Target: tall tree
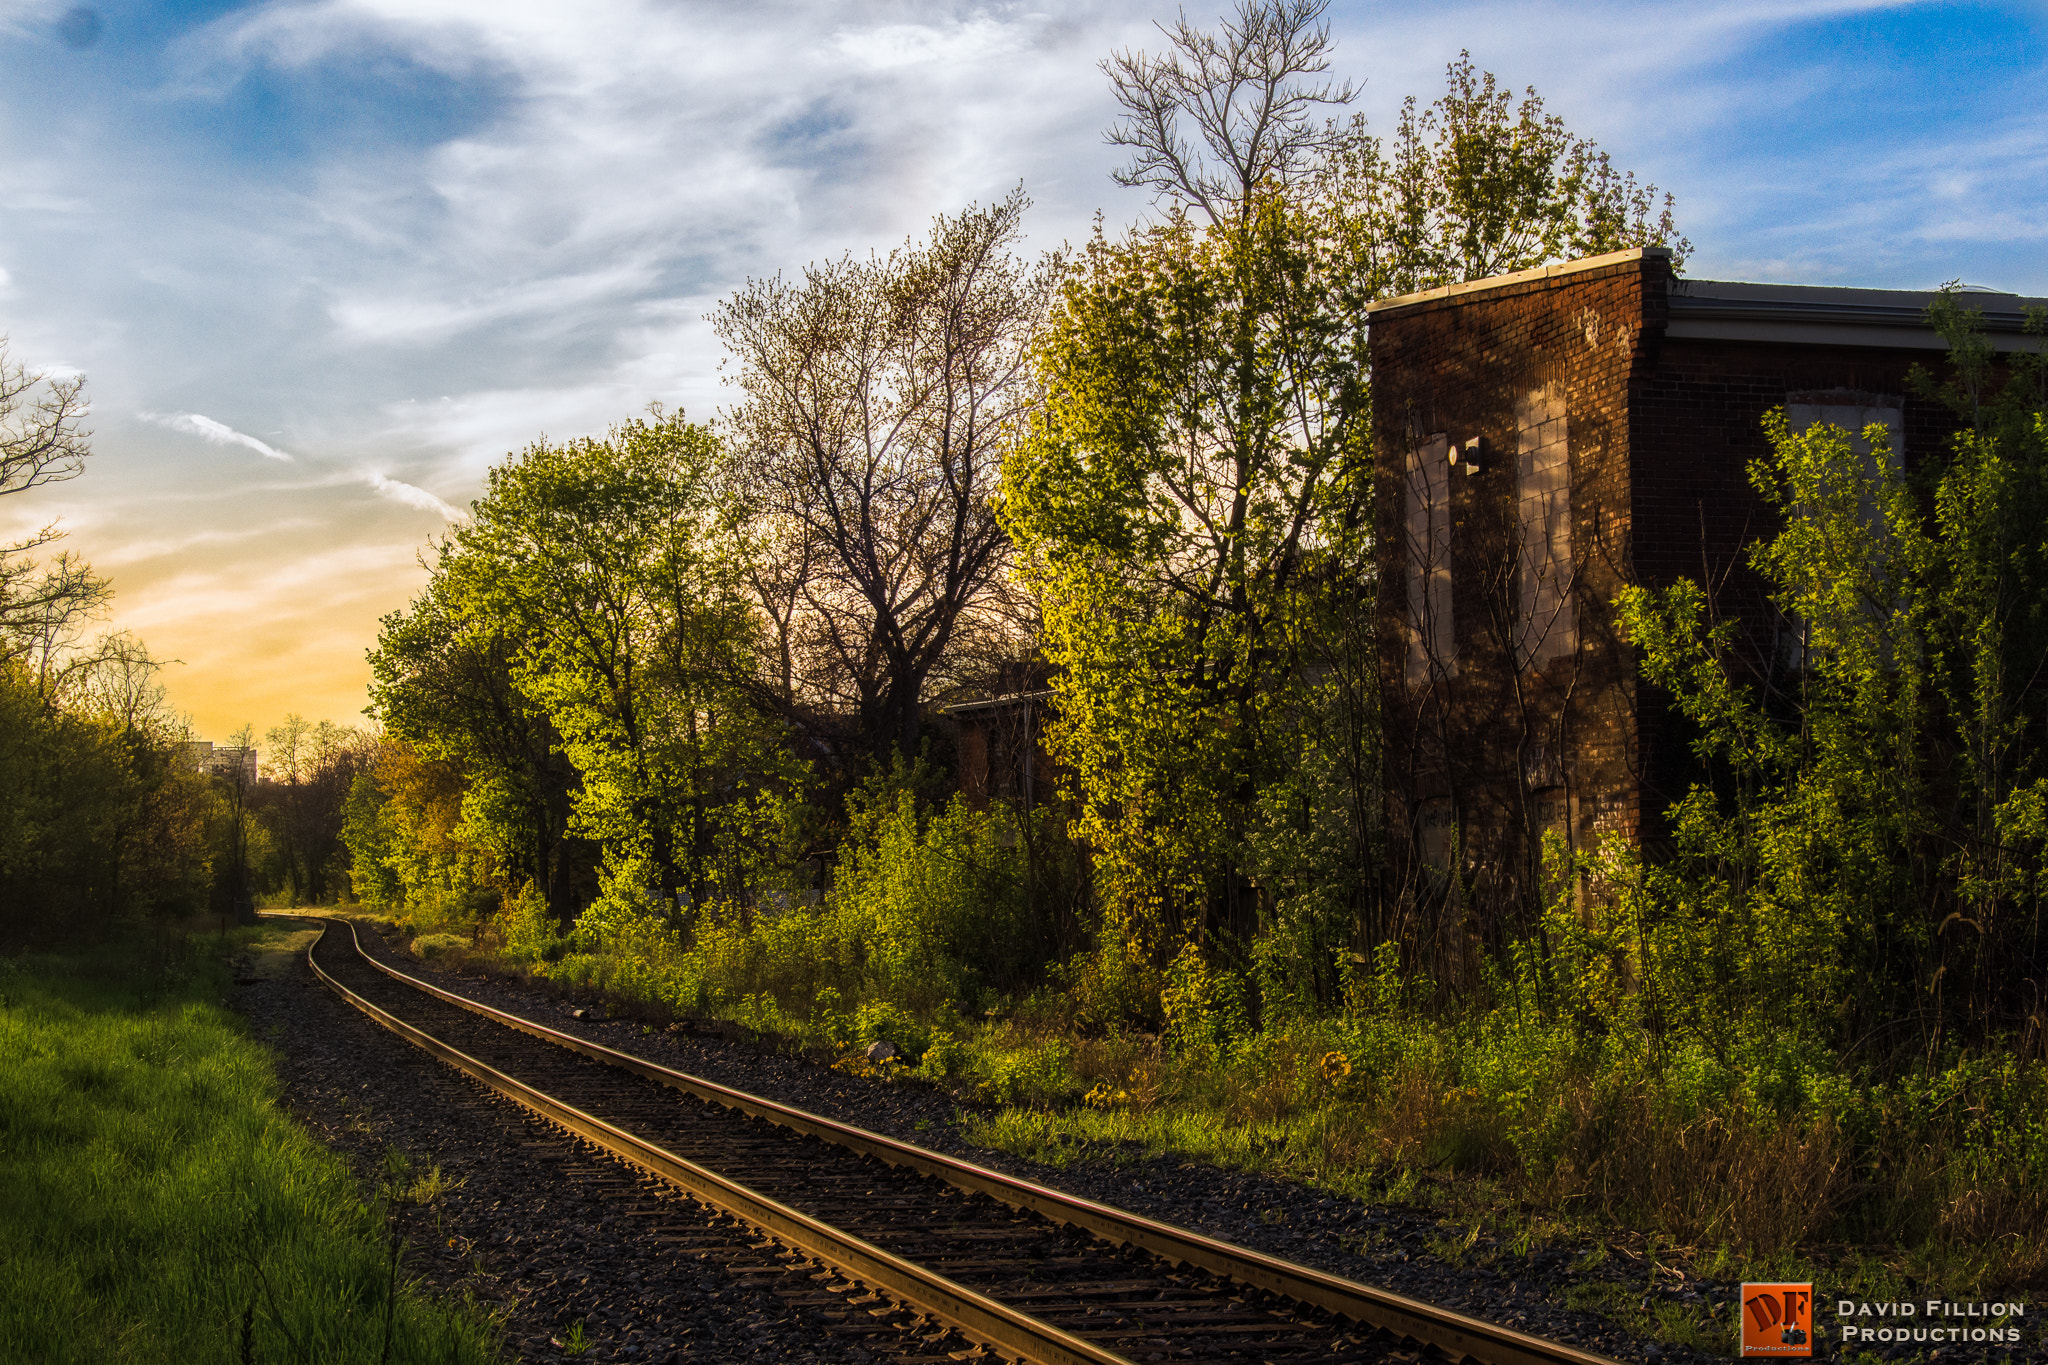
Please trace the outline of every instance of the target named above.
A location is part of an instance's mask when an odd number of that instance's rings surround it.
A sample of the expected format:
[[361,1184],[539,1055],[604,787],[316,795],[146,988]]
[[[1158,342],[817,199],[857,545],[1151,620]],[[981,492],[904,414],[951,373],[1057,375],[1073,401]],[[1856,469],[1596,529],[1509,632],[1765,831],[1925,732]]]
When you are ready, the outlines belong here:
[[510,672],[521,693],[546,714],[579,775],[571,830],[603,844],[602,897],[610,909],[637,913],[654,897],[671,906],[739,893],[736,863],[771,852],[765,829],[802,774],[734,684],[754,674],[757,622],[740,592],[741,565],[727,452],[709,430],[658,411],[649,419],[624,422],[603,440],[537,444],[491,472],[489,488],[440,564],[451,603],[464,619],[515,642]]
[[1376,293],[1396,295],[1512,272],[1555,261],[1648,244],[1670,246],[1679,265],[1692,247],[1677,231],[1672,197],[1614,167],[1610,155],[1571,131],[1531,87],[1518,102],[1492,72],[1480,72],[1463,52],[1446,67],[1446,92],[1424,109],[1407,97],[1390,148],[1356,117],[1330,145],[1330,155],[1320,164],[1317,191],[1340,209],[1351,243],[1373,267]]
[[453,563],[459,547],[444,541],[433,578],[407,609],[383,618],[377,645],[371,652],[373,709],[387,737],[428,761],[450,766],[474,792],[468,825],[513,885],[533,882],[560,924],[573,918],[575,889],[588,864],[568,830],[578,776],[546,711],[521,688],[512,671],[520,647],[516,621],[468,614],[454,589],[470,576]]
[[1184,212],[1115,244],[1098,234],[1066,290],[1039,349],[1048,396],[1035,432],[1006,465],[1003,510],[1040,597],[1060,703],[1048,739],[1075,787],[1106,891],[1131,940],[1153,956],[1206,931],[1249,934],[1249,847],[1259,790],[1298,765],[1296,747],[1283,733],[1300,715],[1299,647],[1320,603],[1357,605],[1369,592],[1356,504],[1366,469],[1365,347],[1346,256],[1301,208],[1269,191],[1246,219],[1199,227]]
[[[1325,73],[1332,44],[1325,16],[1329,0],[1243,0],[1214,33],[1191,25],[1183,10],[1172,26],[1160,26],[1171,47],[1165,54],[1122,51],[1101,64],[1126,115],[1105,134],[1108,143],[1132,149],[1132,162],[1113,174],[1120,185],[1149,188],[1169,202],[1200,210],[1211,223],[1241,222],[1250,215],[1261,188],[1287,188],[1342,138],[1334,127],[1314,120],[1316,105],[1347,105],[1357,92],[1351,82],[1306,84],[1301,79]],[[1191,124],[1199,147],[1183,131]]]
[[1001,460],[1022,436],[1034,392],[1026,359],[1028,340],[1044,315],[1060,266],[1055,257],[1030,265],[1013,255],[1027,201],[1019,191],[997,204],[938,219],[929,239],[865,262],[847,258],[806,268],[802,281],[754,280],[716,310],[714,326],[733,354],[744,400],[730,416],[767,568],[754,576],[755,591],[776,632],[785,706],[852,713],[863,748],[879,757],[918,751],[922,707],[934,683],[951,679],[978,648],[992,647],[1014,628],[1020,603],[1004,590],[1010,545],[990,506]]

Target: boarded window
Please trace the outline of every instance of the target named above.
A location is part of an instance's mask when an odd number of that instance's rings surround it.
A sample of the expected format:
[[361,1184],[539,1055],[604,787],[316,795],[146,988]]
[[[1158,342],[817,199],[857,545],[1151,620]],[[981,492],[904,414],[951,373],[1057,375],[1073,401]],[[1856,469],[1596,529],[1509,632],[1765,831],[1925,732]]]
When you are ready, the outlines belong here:
[[[1874,423],[1886,425],[1889,442],[1883,454],[1885,470],[1896,476],[1901,469],[1903,404],[1901,399],[1870,396],[1861,401],[1788,403],[1785,409],[1789,429],[1794,435],[1826,422],[1847,432],[1852,450],[1864,459],[1864,473],[1873,485],[1879,472],[1878,457],[1865,437],[1866,428]],[[1860,512],[1866,525],[1875,527],[1881,523],[1880,509],[1870,491],[1865,491]]]
[[[1795,435],[1822,423],[1830,424],[1846,431],[1852,452],[1861,459],[1864,482],[1859,501],[1859,518],[1866,527],[1883,532],[1883,514],[1876,497],[1881,471],[1897,477],[1902,467],[1903,399],[1865,394],[1835,396],[1829,393],[1819,401],[1786,403],[1785,410],[1788,427]],[[1781,622],[1779,651],[1782,662],[1795,670],[1806,665],[1806,630],[1804,622],[1790,615]],[[1883,449],[1874,448],[1866,438],[1866,429],[1874,423],[1886,426],[1888,441]],[[1880,563],[1886,555],[1880,548]]]
[[1452,871],[1457,847],[1457,826],[1453,805],[1448,798],[1430,798],[1421,802],[1416,814],[1417,826],[1416,833],[1418,849],[1423,867],[1432,874],[1447,878]]
[[1452,592],[1448,440],[1441,433],[1425,440],[1408,453],[1404,494],[1404,529],[1409,646],[1406,673],[1409,686],[1424,686],[1434,674],[1455,675],[1456,669]]
[[1562,390],[1552,386],[1525,394],[1517,404],[1518,451],[1517,482],[1520,540],[1519,577],[1518,663],[1523,667],[1572,654],[1578,645],[1571,589],[1574,570],[1571,540],[1571,515],[1566,411]]

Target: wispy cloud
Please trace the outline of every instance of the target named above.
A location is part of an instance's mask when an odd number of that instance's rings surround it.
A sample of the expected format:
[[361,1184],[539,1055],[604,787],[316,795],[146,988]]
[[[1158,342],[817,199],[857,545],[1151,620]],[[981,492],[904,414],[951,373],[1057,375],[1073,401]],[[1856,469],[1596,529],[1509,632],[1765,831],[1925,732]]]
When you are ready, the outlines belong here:
[[[1117,48],[1157,49],[1174,0],[754,0],[590,0],[568,7],[475,0],[260,0],[181,18],[171,9],[52,64],[26,28],[0,23],[0,54],[38,77],[0,84],[0,109],[23,152],[0,169],[7,323],[18,358],[89,369],[98,431],[90,477],[40,494],[20,514],[62,511],[78,549],[121,567],[122,623],[148,627],[152,647],[197,661],[177,686],[186,706],[348,715],[377,618],[417,586],[424,514],[455,519],[491,463],[537,439],[596,434],[656,399],[708,419],[729,401],[707,312],[746,280],[899,243],[939,214],[1026,185],[1034,245],[1084,238],[1099,208],[1109,232],[1147,212],[1147,196],[1114,187],[1102,129],[1118,112],[1095,63]],[[2048,196],[2048,120],[2032,100],[2048,30],[2037,0],[1704,0],[1678,7],[1614,0],[1334,0],[1335,77],[1366,80],[1360,107],[1381,135],[1394,131],[1403,95],[1432,99],[1461,47],[1515,90],[1533,83],[1571,127],[1676,195],[1700,275],[1906,286],[1955,276],[2048,293],[2037,203]],[[143,557],[141,548],[212,527],[237,536]],[[273,584],[285,590],[216,609],[208,594]],[[379,546],[377,564],[337,573],[353,545]],[[1189,18],[1207,24],[1230,0],[1188,0]],[[195,410],[212,407],[272,435],[262,440]],[[276,665],[256,691],[245,646]]]
[[427,490],[411,484],[391,479],[380,472],[369,471],[363,481],[378,495],[406,506],[437,513],[448,520],[460,520],[463,513]]
[[258,438],[242,432],[202,414],[191,412],[160,414],[146,412],[139,415],[145,419],[172,430],[198,436],[214,444],[244,446],[270,459],[287,462],[292,461],[292,456],[271,446]]

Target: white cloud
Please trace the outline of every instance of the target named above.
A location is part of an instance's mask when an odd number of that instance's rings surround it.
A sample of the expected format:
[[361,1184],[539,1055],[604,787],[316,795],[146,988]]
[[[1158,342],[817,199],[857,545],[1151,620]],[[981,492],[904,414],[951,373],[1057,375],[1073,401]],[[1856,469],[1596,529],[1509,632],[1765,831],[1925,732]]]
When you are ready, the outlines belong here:
[[437,513],[447,520],[460,520],[463,515],[460,511],[428,491],[411,484],[391,479],[379,472],[371,471],[364,475],[364,482],[378,495],[406,506]]
[[[453,518],[494,461],[536,439],[597,434],[656,398],[706,420],[725,398],[707,312],[745,281],[848,252],[885,251],[944,213],[1023,185],[1037,202],[1025,225],[1040,246],[1084,238],[1099,206],[1111,232],[1146,211],[1146,195],[1114,187],[1101,131],[1117,114],[1096,62],[1117,48],[1158,49],[1172,0],[759,0],[745,6],[694,0],[253,0],[120,67],[107,46],[58,84],[0,88],[0,111],[30,158],[0,168],[9,324],[20,356],[60,355],[89,369],[100,417],[92,474],[26,511],[79,504],[74,545],[121,563],[119,543],[196,537],[135,571],[217,567],[222,585],[269,580],[272,566],[349,543],[417,544],[423,511]],[[1966,276],[2036,292],[2048,289],[2034,204],[2048,187],[2042,118],[2013,88],[1993,115],[1939,116],[1971,98],[1816,34],[1873,23],[1910,0],[1707,0],[1678,8],[1621,0],[1337,0],[1335,77],[1368,80],[1359,107],[1388,135],[1405,94],[1431,100],[1461,46],[1516,91],[1533,83],[1568,124],[1677,196],[1699,274],[1877,284]],[[306,610],[269,598],[237,605],[295,687],[324,650],[354,671],[381,605],[356,602],[352,644],[324,624],[322,594],[354,601],[361,583],[294,577]],[[154,629],[206,606],[198,583],[138,595]],[[420,570],[398,553],[377,591],[408,591]],[[285,449],[187,409],[233,410]],[[293,466],[253,474],[244,449]],[[1207,24],[1229,0],[1203,0],[1188,15]],[[1956,11],[1957,42],[1976,20]]]
[[192,412],[160,414],[144,412],[142,417],[166,428],[198,436],[214,444],[244,446],[270,459],[289,462],[293,457],[256,438],[202,414]]

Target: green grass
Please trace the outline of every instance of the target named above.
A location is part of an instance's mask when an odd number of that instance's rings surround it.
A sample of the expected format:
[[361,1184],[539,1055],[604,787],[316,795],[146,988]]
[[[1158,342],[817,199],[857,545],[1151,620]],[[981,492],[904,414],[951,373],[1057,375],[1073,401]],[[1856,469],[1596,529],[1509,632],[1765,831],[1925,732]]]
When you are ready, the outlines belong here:
[[[1113,1037],[1079,1044],[1070,1093],[1090,1086],[1083,1103],[1008,1105],[961,1116],[968,1141],[1054,1167],[1176,1158],[1272,1175],[1357,1199],[1422,1208],[1444,1221],[1426,1249],[1443,1262],[1517,1272],[1514,1258],[1544,1247],[1571,1249],[1584,1270],[1609,1260],[1622,1278],[1598,1276],[1568,1288],[1565,1301],[1643,1336],[1724,1356],[1734,1352],[1734,1306],[1728,1302],[1689,1304],[1663,1300],[1657,1291],[1700,1281],[1811,1280],[1825,1303],[1838,1297],[1885,1302],[1924,1297],[2029,1299],[2039,1279],[2039,1256],[2026,1245],[1980,1247],[1935,1236],[1858,1246],[1801,1241],[1759,1247],[1696,1234],[1682,1242],[1656,1230],[1686,1207],[1647,1179],[1639,1185],[1640,1207],[1618,1210],[1573,1196],[1574,1186],[1499,1160],[1498,1116],[1468,1091],[1418,1085],[1372,1099],[1313,1094],[1297,1060],[1270,1049],[1252,1064],[1220,1059],[1178,1064]],[[1641,1148],[1666,1158],[1687,1146],[1683,1126],[1616,1105],[1607,1148],[1585,1131],[1567,1134],[1566,1152],[1589,1161],[1614,1161],[1616,1148]],[[1735,1178],[1778,1151],[1780,1132],[1759,1121],[1749,1143],[1690,1166],[1665,1158],[1663,1179],[1677,1186]],[[1824,1330],[1836,1330],[1831,1314],[1821,1315]],[[1349,1076],[1330,1090],[1349,1091]]]
[[228,937],[165,938],[129,951],[0,960],[0,1287],[0,1359],[45,1362],[416,1362],[446,1365],[497,1360],[493,1323],[470,1306],[436,1303],[405,1282],[403,1242],[438,1189],[438,1172],[415,1173],[394,1162],[377,1190],[364,1191],[343,1164],[281,1113],[270,1059],[224,1002],[229,970],[222,955],[275,943],[289,928],[267,926]]
[[[1447,1260],[1479,1263],[1507,1248],[1608,1249],[1642,1274],[1574,1289],[1587,1307],[1636,1332],[1720,1354],[1732,1348],[1730,1305],[1676,1302],[1661,1295],[1695,1280],[1813,1280],[1828,1295],[1883,1302],[1936,1291],[1949,1298],[2028,1297],[2048,1282],[2048,1065],[1995,1051],[1955,1056],[1895,1075],[1853,1073],[1799,1035],[1749,1031],[1726,1049],[1681,1037],[1653,1056],[1639,1033],[1548,1011],[1506,990],[1494,1004],[1436,1013],[1404,1007],[1401,983],[1389,974],[1355,984],[1346,1008],[1257,1030],[1224,1016],[1168,1019],[1165,1035],[1092,1025],[1062,989],[1006,1001],[984,1021],[949,1004],[919,1014],[903,1002],[781,987],[769,954],[718,964],[653,940],[536,963],[498,952],[488,931],[481,951],[450,949],[450,958],[545,980],[556,989],[597,995],[657,1023],[679,1016],[727,1018],[795,1049],[838,1054],[837,1069],[873,1079],[937,1081],[966,1101],[969,1140],[1053,1166],[1169,1157],[1270,1174],[1362,1200],[1416,1205],[1457,1228],[1434,1249]],[[905,1049],[904,1065],[870,1066],[858,1049],[878,1037]]]

